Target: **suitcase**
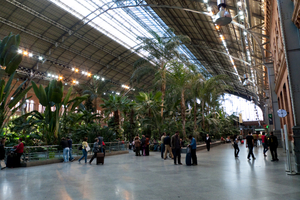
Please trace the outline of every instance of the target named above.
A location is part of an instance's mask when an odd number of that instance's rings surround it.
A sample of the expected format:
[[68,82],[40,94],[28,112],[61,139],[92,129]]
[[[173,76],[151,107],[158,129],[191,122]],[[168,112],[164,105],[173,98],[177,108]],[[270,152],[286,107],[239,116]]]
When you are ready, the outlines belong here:
[[11,154],[8,154],[7,158],[7,162],[6,167],[8,168],[12,168],[16,167],[17,163],[16,165],[16,159],[17,159],[15,154],[13,153],[9,153]]
[[191,166],[191,148],[189,147],[187,147],[186,160],[186,164],[187,166]]
[[98,152],[97,155],[97,165],[100,163],[102,163],[103,166],[104,162],[104,153]]

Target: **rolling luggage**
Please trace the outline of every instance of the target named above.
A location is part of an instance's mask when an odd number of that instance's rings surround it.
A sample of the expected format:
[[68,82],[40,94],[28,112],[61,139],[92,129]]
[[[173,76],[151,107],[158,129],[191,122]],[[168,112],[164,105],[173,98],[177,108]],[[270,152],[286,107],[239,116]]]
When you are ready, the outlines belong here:
[[16,154],[15,154],[12,152],[8,154],[7,157],[7,162],[6,167],[8,168],[12,168],[16,167],[17,164],[16,163],[17,158]]
[[100,163],[102,163],[103,166],[104,162],[104,153],[98,152],[97,155],[97,165]]
[[186,164],[187,166],[191,166],[191,147],[187,147],[186,160]]

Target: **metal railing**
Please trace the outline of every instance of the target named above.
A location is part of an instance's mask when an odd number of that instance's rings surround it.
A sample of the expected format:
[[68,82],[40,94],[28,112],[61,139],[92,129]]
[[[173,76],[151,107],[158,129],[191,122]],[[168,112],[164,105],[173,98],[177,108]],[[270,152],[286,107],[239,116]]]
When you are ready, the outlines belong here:
[[[50,145],[48,146],[25,146],[24,148],[24,152],[21,158],[21,162],[27,162],[36,161],[47,160],[52,159],[63,158],[63,150],[60,145]],[[114,152],[119,151],[123,151],[128,150],[129,142],[107,142],[105,146],[104,147],[106,153]],[[82,150],[79,150],[79,147],[83,144],[73,144],[72,147],[72,155],[73,157],[82,156]],[[92,155],[93,153],[93,144],[95,143],[89,143],[90,148],[92,148],[88,151],[88,155]],[[6,151],[6,155],[10,152],[12,151],[13,147],[5,147]]]

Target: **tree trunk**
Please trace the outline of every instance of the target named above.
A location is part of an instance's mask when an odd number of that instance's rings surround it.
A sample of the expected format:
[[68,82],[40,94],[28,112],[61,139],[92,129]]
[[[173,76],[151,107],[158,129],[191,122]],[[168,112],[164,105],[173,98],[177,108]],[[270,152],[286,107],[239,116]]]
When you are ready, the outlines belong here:
[[166,87],[166,74],[165,70],[163,70],[162,75],[162,84],[161,88],[162,96],[162,103],[161,107],[162,105],[161,112],[161,117],[163,117],[163,112],[164,108],[163,110],[164,102]]
[[183,139],[186,139],[186,133],[185,126],[186,122],[185,109],[186,111],[185,105],[184,90],[182,90],[181,95],[181,109],[182,123],[182,127]]
[[205,122],[204,109],[204,102],[202,99],[201,103],[202,107],[202,112],[201,110],[202,114],[202,129],[204,132],[205,126]]
[[119,110],[115,111],[114,112],[114,119],[116,131],[119,135],[119,129],[120,119],[118,118],[120,118],[119,114]]
[[197,129],[197,103],[195,98],[194,105],[194,135],[196,133]]

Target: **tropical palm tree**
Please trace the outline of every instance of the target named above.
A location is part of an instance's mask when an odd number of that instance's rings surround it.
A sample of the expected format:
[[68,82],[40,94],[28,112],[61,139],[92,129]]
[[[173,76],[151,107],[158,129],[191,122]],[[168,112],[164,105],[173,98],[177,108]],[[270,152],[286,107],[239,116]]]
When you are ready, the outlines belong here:
[[180,59],[184,56],[178,52],[178,48],[181,43],[189,43],[191,39],[187,36],[180,35],[176,36],[174,33],[173,29],[168,29],[166,34],[162,36],[158,35],[156,32],[152,31],[150,33],[154,38],[148,38],[138,37],[138,39],[142,41],[143,45],[138,49],[146,51],[149,55],[145,58],[138,59],[134,64],[135,69],[132,75],[131,80],[132,82],[136,81],[138,82],[150,74],[155,74],[157,84],[161,86],[162,97],[161,118],[163,115],[163,111],[164,101],[166,89],[166,80],[167,66],[170,61],[176,59]]
[[185,97],[187,92],[190,91],[195,83],[194,79],[199,76],[195,76],[195,74],[198,74],[198,71],[197,71],[195,66],[189,63],[185,64],[177,61],[173,61],[170,63],[170,67],[168,70],[167,77],[167,81],[172,87],[174,91],[179,93],[180,95],[181,119],[182,117],[182,133],[184,138],[186,139],[186,99]]
[[216,104],[216,100],[217,101],[219,96],[223,95],[226,91],[227,90],[231,90],[231,87],[224,82],[229,78],[225,75],[218,75],[213,77],[212,77],[207,80],[199,82],[194,86],[198,89],[195,92],[195,94],[196,98],[200,100],[201,107],[202,127],[202,131],[205,131],[205,115],[209,114],[211,106]]
[[115,131],[120,134],[121,134],[122,130],[120,124],[120,116],[124,110],[126,110],[131,101],[125,96],[120,96],[116,94],[114,95],[109,95],[109,97],[106,101],[106,99],[102,99],[104,103],[100,105],[104,110],[107,117],[107,119],[112,112],[114,113],[114,119]]

